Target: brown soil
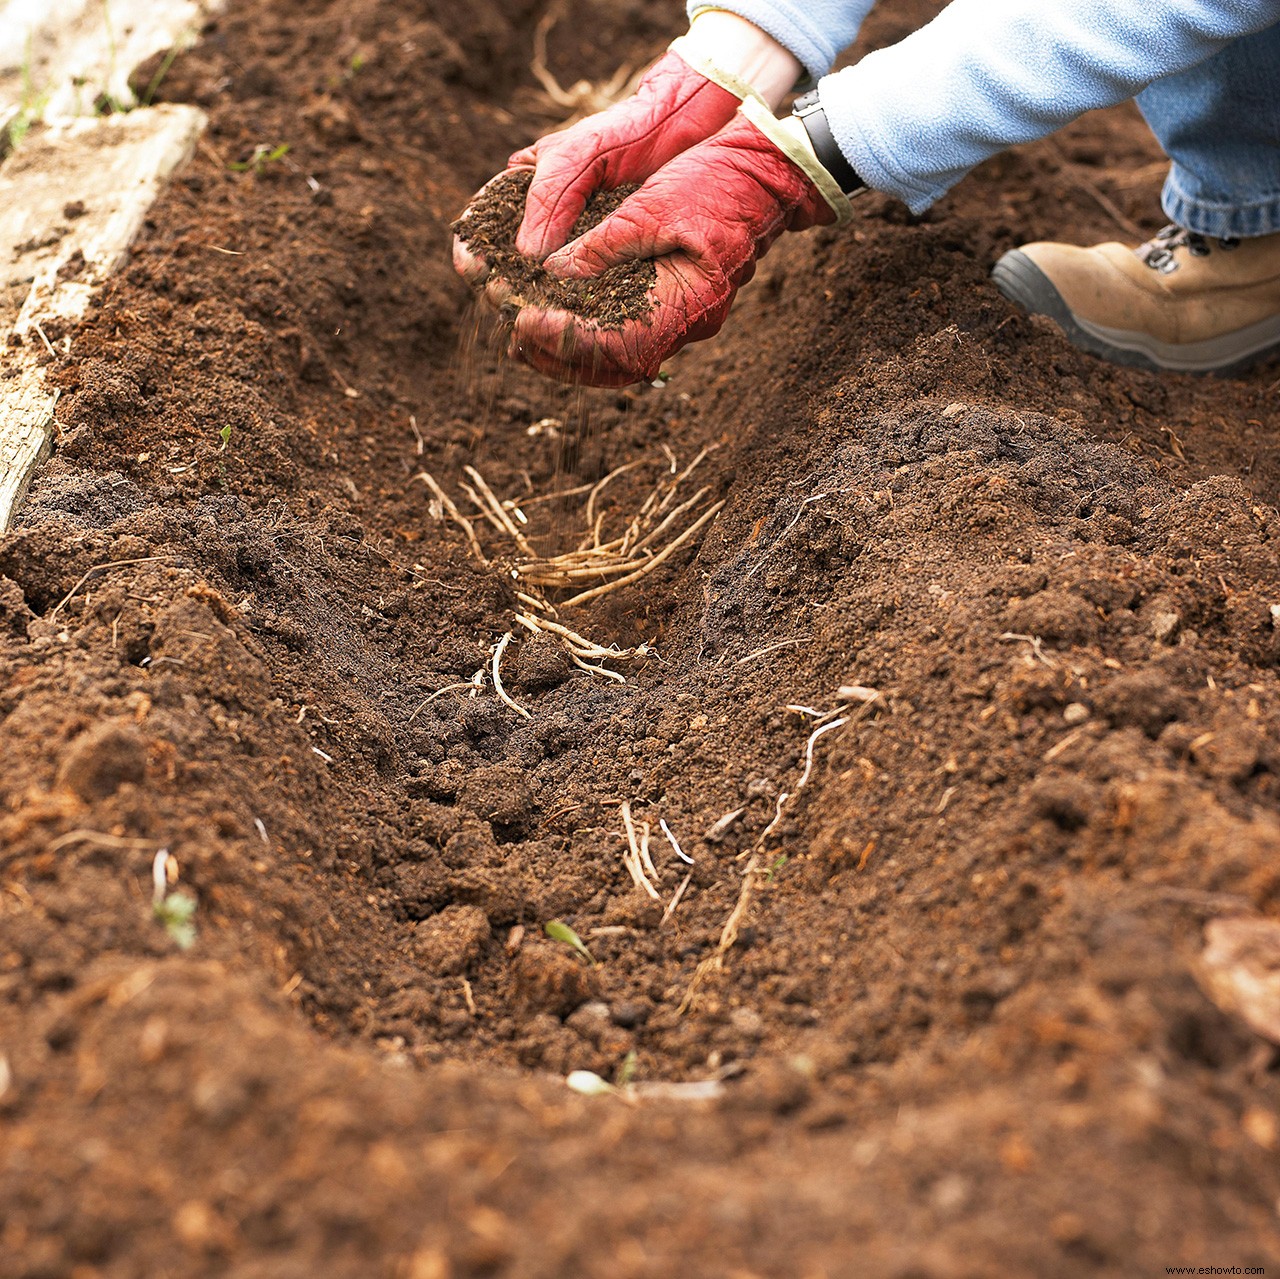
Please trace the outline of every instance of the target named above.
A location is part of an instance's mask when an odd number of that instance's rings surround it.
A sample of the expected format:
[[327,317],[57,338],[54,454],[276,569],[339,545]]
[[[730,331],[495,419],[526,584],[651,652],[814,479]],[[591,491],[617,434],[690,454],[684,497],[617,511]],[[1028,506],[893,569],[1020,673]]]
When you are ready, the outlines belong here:
[[[493,274],[505,281],[522,303],[563,310],[595,319],[602,328],[617,328],[628,322],[645,318],[652,309],[650,291],[657,278],[653,261],[643,260],[614,267],[588,280],[560,280],[548,273],[539,263],[519,253],[515,247],[516,235],[524,214],[526,196],[533,173],[524,168],[500,174],[481,192],[451,229],[473,253],[488,264]],[[632,185],[595,193],[575,224],[570,238],[575,239],[613,213],[638,186]]]
[[[666,386],[581,396],[508,366],[483,343],[457,360],[474,321],[447,258],[449,221],[511,150],[556,123],[527,72],[535,3],[405,4],[237,0],[167,75],[158,97],[210,108],[208,140],[49,377],[61,390],[58,448],[0,554],[0,1276],[611,1276],[1134,1276],[1177,1265],[1280,1263],[1280,1077],[1272,1051],[1202,994],[1191,973],[1207,919],[1280,913],[1280,588],[1276,368],[1203,381],[1106,368],[1005,303],[987,281],[993,258],[1021,239],[1122,237],[1106,207],[1155,229],[1160,157],[1132,109],[1102,114],[987,166],[920,224],[873,196],[853,225],[779,243],[718,340],[681,354]],[[452,488],[470,463],[505,497],[576,487],[666,446],[684,461],[717,444],[698,472],[727,506],[699,543],[571,621],[600,642],[654,643],[660,656],[607,683],[517,640],[505,658],[530,721],[468,684],[511,624],[509,584],[479,567],[414,475],[425,466]],[[577,0],[551,36],[552,69],[567,82],[655,54],[677,13],[639,0]],[[629,1059],[637,1082],[722,1079],[723,1099],[699,1104],[576,1097],[561,1080],[573,1068],[616,1078]],[[661,918],[688,870],[660,835],[653,842],[661,905],[635,890],[622,863],[621,800],[643,821],[665,820],[696,864],[678,909]],[[196,906],[196,945],[184,953],[151,911],[151,862],[167,847]],[[679,1010],[740,894],[745,853],[759,847],[769,869],[731,951]],[[809,784],[775,815],[802,775],[813,720],[850,683],[880,692],[815,743]],[[893,0],[869,24],[865,46],[898,38],[933,12],[930,4]],[[534,544],[554,552],[581,498],[528,506]],[[624,522],[655,474],[640,467],[606,489],[606,520]],[[595,967],[542,931],[558,918],[585,940]],[[289,155],[258,173],[228,168],[286,140]]]

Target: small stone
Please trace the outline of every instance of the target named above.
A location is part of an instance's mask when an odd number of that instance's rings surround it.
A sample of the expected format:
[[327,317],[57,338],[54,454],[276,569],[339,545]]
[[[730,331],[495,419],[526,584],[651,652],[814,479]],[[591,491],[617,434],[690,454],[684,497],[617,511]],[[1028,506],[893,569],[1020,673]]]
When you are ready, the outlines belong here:
[[1280,604],[1272,604],[1269,609],[1272,622],[1273,628],[1280,629]]
[[611,1011],[612,1019],[617,1026],[623,1029],[633,1029],[647,1021],[649,1014],[649,1008],[643,1003],[636,1001],[624,1001],[612,1006]]
[[809,1100],[812,1087],[810,1079],[803,1073],[787,1063],[774,1061],[764,1061],[753,1067],[750,1073],[732,1094],[734,1104],[744,1110],[786,1115],[800,1110]]
[[212,1252],[227,1247],[231,1241],[230,1232],[226,1224],[211,1206],[199,1200],[189,1200],[179,1208],[173,1219],[174,1233],[189,1249]]
[[577,1008],[566,1020],[565,1024],[585,1039],[594,1043],[613,1028],[613,1020],[609,1006],[600,1000],[590,1000]]
[[968,406],[960,402],[954,402],[947,405],[941,412],[941,417],[945,420],[949,420],[958,416],[967,411]]
[[952,1214],[962,1209],[970,1198],[970,1185],[966,1178],[956,1173],[942,1175],[934,1184],[930,1192],[930,1199],[935,1210],[944,1214]]
[[1273,920],[1248,917],[1228,917],[1211,920],[1205,927],[1205,947],[1193,972],[1203,990],[1220,1009],[1241,1018],[1256,1034],[1280,1045],[1280,924]]
[[733,1030],[747,1038],[756,1039],[763,1037],[765,1030],[763,1018],[752,1008],[740,1007],[732,1010],[729,1016],[729,1023]]
[[1151,627],[1152,633],[1157,642],[1166,643],[1172,642],[1181,624],[1181,616],[1176,612],[1162,611],[1156,613],[1152,618]]
[[1245,1134],[1260,1147],[1267,1150],[1275,1150],[1280,1141],[1280,1125],[1272,1112],[1259,1107],[1253,1107],[1245,1111],[1241,1121],[1241,1127]]
[[1066,706],[1063,712],[1063,719],[1069,725],[1074,726],[1086,722],[1090,717],[1091,713],[1089,708],[1082,703],[1075,702]]

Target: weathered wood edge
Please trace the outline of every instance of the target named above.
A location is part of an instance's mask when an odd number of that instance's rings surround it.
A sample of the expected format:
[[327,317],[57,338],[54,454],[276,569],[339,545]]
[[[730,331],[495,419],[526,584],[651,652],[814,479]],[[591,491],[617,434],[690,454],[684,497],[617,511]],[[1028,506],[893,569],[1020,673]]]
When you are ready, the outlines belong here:
[[[0,392],[0,534],[8,529],[36,471],[51,450],[55,427],[56,396],[45,387],[43,324],[45,320],[75,321],[82,318],[97,287],[119,267],[167,179],[190,158],[207,120],[203,112],[189,106],[164,106],[120,116],[70,121],[46,129],[27,146],[56,148],[91,142],[94,131],[115,130],[114,148],[126,148],[127,168],[134,180],[119,183],[119,201],[85,217],[63,241],[56,256],[41,266],[13,329],[22,344],[5,357]],[[57,272],[78,251],[84,255],[88,269],[77,279],[62,281]],[[68,204],[82,198],[74,164],[68,164],[65,197]]]

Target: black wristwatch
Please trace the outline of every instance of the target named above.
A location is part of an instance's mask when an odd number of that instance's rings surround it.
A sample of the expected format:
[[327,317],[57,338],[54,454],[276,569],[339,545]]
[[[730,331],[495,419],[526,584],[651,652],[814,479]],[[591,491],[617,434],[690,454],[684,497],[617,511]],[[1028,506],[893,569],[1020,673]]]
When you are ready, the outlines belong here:
[[834,137],[829,125],[817,90],[813,90],[796,99],[792,109],[793,114],[803,125],[819,161],[830,174],[845,195],[851,195],[866,188],[866,184],[859,176],[845,157]]

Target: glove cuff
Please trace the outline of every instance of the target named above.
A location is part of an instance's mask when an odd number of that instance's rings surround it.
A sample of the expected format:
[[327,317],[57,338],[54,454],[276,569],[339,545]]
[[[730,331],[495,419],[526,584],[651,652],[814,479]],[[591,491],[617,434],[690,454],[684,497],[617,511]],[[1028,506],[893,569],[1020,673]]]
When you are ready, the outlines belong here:
[[838,225],[843,225],[852,219],[853,213],[851,202],[829,171],[821,164],[802,125],[793,130],[777,118],[759,98],[744,99],[740,112],[751,124],[791,160],[809,179],[833,211]]
[[680,36],[669,45],[669,52],[674,53],[694,71],[742,101],[757,100],[764,107],[764,100],[751,85],[737,76],[720,67],[710,58],[698,51],[693,42],[686,36]]

